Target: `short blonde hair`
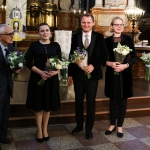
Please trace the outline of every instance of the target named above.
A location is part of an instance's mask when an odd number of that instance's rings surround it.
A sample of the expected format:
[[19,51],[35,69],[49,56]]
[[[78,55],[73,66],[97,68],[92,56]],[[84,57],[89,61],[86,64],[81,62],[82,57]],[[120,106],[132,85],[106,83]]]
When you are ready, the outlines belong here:
[[120,19],[118,20],[122,20],[123,23],[123,19],[118,16],[117,16],[113,18],[110,24],[110,27],[109,28],[110,32],[114,32],[113,28],[111,27],[114,25],[114,21]]

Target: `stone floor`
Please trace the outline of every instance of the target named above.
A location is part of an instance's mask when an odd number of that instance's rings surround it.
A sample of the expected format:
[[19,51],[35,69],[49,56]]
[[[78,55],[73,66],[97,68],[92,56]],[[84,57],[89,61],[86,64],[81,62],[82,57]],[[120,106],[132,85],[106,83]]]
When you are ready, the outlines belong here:
[[150,116],[146,116],[144,117],[126,118],[124,124],[123,128],[124,136],[123,138],[119,138],[116,136],[116,132],[113,132],[112,135],[104,135],[104,133],[108,126],[109,125],[108,120],[103,120],[95,121],[95,124],[93,130],[93,139],[89,140],[88,141],[85,137],[85,132],[83,131],[77,135],[76,136],[70,135],[70,131],[75,127],[75,124],[59,124],[51,125],[48,127],[48,131],[50,138],[48,142],[38,143],[36,141],[35,137],[36,131],[36,127],[20,128],[13,128],[9,129],[8,136],[12,141],[12,144],[8,145],[6,145],[2,144],[2,150],[150,150]]

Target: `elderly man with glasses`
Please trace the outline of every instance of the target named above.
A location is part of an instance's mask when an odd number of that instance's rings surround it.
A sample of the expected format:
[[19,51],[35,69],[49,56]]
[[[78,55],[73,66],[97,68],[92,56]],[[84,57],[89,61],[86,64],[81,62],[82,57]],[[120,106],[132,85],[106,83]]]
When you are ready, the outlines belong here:
[[[13,42],[13,32],[11,28],[8,25],[4,24],[0,24],[0,143],[6,144],[10,144],[11,142],[7,137],[8,121],[9,117],[10,105],[10,96],[12,96],[13,90],[12,72],[12,71],[6,64],[5,58],[6,58],[9,53],[14,51],[14,48],[12,44]],[[16,73],[19,73],[20,70],[17,70]],[[1,150],[1,146],[0,145],[0,150]]]

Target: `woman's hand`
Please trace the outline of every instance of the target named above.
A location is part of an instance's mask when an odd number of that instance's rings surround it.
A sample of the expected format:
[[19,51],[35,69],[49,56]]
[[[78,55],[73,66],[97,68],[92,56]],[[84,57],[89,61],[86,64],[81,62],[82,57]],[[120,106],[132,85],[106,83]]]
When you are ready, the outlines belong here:
[[119,72],[120,72],[129,67],[128,64],[119,64],[121,65],[117,65],[114,69],[114,71]]
[[48,75],[48,71],[41,71],[40,76],[41,74],[41,77],[45,80],[47,80],[48,76],[47,73]]
[[55,75],[59,73],[59,70],[55,71],[52,71],[48,72],[47,76],[49,77],[47,78],[50,78]]
[[117,69],[120,64],[119,62],[112,62],[108,61],[107,60],[106,65],[111,67],[115,69]]
[[91,64],[89,65],[88,66],[83,68],[83,69],[85,72],[86,73],[90,73],[94,70],[94,66]]

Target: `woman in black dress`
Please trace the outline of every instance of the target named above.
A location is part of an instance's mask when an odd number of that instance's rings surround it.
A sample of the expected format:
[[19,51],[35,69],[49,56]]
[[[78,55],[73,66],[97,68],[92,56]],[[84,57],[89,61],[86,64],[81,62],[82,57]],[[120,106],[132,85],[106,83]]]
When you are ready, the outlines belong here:
[[[133,41],[128,35],[122,34],[123,28],[124,27],[123,20],[119,17],[114,17],[110,25],[111,32],[113,32],[113,35],[105,39],[108,50],[109,55],[108,60],[106,63],[105,84],[105,96],[110,98],[110,126],[107,131],[106,129],[105,135],[108,135],[112,133],[112,131],[115,131],[117,125],[117,136],[121,138],[123,135],[122,126],[124,121],[127,105],[127,98],[131,97],[133,95],[132,74],[132,66],[137,62],[137,58],[135,50]],[[115,59],[113,49],[117,47],[118,41],[122,45],[127,45],[132,51],[127,55],[126,55],[125,59],[122,64],[118,62],[115,61]],[[119,73],[117,75],[114,74],[114,71]]]
[[[47,129],[51,109],[53,111],[57,110],[60,105],[59,87],[58,72],[60,71],[51,71],[49,72],[45,70],[45,62],[46,64],[48,58],[54,57],[57,56],[61,61],[61,50],[59,44],[55,42],[50,41],[51,34],[49,25],[45,23],[41,23],[38,28],[38,32],[41,40],[31,43],[26,56],[26,65],[31,71],[28,87],[27,95],[26,108],[31,109],[35,111],[35,117],[37,125],[37,133],[36,137],[38,142],[42,142],[44,140],[49,140],[49,137]],[[36,83],[42,79],[46,80],[45,81],[43,86],[41,86]]]

